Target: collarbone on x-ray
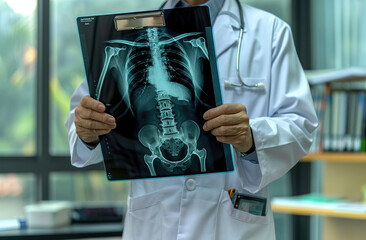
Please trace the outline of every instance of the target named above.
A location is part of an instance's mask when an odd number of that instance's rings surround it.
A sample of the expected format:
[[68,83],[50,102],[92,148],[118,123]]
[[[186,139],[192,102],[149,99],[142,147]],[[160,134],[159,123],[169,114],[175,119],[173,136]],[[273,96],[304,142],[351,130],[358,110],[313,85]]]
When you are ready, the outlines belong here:
[[100,100],[107,73],[112,68],[117,69],[117,82],[118,90],[126,107],[126,111],[115,117],[120,118],[128,112],[135,116],[141,109],[151,108],[151,116],[159,118],[159,123],[150,123],[142,126],[138,132],[138,139],[142,145],[149,149],[150,153],[144,155],[144,160],[152,176],[156,176],[154,165],[154,160],[159,159],[163,168],[171,173],[176,168],[186,171],[192,165],[192,156],[196,155],[199,160],[201,173],[206,171],[206,160],[207,152],[205,148],[198,149],[197,143],[201,133],[199,125],[192,118],[181,121],[175,117],[178,110],[174,106],[173,99],[191,106],[194,110],[199,102],[204,105],[201,101],[201,94],[205,94],[203,90],[203,79],[202,72],[197,71],[200,59],[209,59],[205,39],[200,32],[193,32],[172,36],[163,28],[148,28],[142,30],[140,35],[134,41],[121,39],[107,41],[105,49],[105,59],[96,89],[96,98]]

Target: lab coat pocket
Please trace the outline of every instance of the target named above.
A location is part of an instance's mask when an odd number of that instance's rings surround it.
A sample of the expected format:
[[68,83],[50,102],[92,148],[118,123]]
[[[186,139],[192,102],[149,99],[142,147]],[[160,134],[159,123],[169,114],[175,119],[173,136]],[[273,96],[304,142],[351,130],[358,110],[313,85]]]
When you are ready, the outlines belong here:
[[272,222],[272,215],[266,216],[259,216],[248,213],[234,208],[230,198],[226,190],[221,193],[218,214],[218,219],[216,236],[217,236],[216,240],[233,239],[251,239],[247,237],[250,236],[250,232],[256,232],[256,239],[273,239],[271,238],[273,228],[270,223]]
[[259,224],[268,224],[270,219],[266,216],[258,216],[238,209],[234,208],[233,204],[231,200],[227,191],[223,191],[221,195],[221,202],[222,208],[225,208],[226,215],[230,215],[230,217],[239,221],[250,223]]
[[124,239],[137,239],[143,239],[162,240],[162,219],[161,202],[163,199],[162,193],[156,192],[152,193],[137,197],[133,197],[129,198],[129,203],[130,207],[126,217],[128,227],[125,228],[127,232],[124,235]]

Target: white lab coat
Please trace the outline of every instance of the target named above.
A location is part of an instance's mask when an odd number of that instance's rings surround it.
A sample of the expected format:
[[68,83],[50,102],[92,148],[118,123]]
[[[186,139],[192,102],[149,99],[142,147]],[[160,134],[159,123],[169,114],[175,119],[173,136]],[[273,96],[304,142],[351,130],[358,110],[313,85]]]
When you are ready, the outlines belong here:
[[[245,160],[239,153],[234,152],[236,170],[234,172],[192,176],[132,181],[124,227],[124,239],[159,240],[240,240],[270,240],[275,238],[273,217],[267,185],[282,176],[294,166],[300,158],[306,154],[312,142],[311,134],[317,126],[317,120],[313,106],[308,84],[297,56],[289,26],[275,16],[243,4],[244,16],[246,26],[242,44],[240,71],[247,84],[264,83],[265,90],[245,88],[225,87],[223,83],[227,79],[235,83],[239,83],[236,73],[235,61],[239,28],[238,8],[234,0],[226,0],[214,24],[214,34],[224,103],[239,103],[245,105],[249,116],[255,144],[258,164]],[[90,151],[80,140],[75,133],[74,118],[74,109],[84,95],[89,94],[84,81],[73,95],[71,102],[71,111],[66,122],[67,129],[68,127],[72,165],[81,167],[102,161],[102,155],[99,147]],[[233,208],[226,190],[234,188],[243,193],[267,198],[267,216],[256,216]]]

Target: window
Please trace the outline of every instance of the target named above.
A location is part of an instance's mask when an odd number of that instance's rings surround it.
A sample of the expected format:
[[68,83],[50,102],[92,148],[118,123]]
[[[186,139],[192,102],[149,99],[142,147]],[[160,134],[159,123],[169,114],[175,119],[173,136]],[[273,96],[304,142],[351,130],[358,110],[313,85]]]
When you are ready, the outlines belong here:
[[75,173],[67,172],[59,172],[51,173],[50,180],[50,199],[55,200],[64,200],[83,203],[89,202],[98,203],[114,203],[119,204],[124,201],[125,201],[129,190],[129,182],[125,181],[107,182],[105,171],[91,171],[87,172],[79,172]]
[[0,85],[0,112],[2,113],[0,119],[0,155],[7,156],[13,155],[26,156],[30,156],[35,154],[35,79],[36,57],[37,53],[36,46],[36,0],[20,0],[16,1],[4,0],[0,0]]
[[1,207],[1,218],[8,218],[24,215],[24,206],[39,200],[67,200],[79,202],[119,202],[126,201],[129,184],[125,182],[107,182],[102,164],[79,169],[72,167],[70,161],[67,136],[64,123],[69,107],[70,95],[84,79],[84,71],[76,25],[76,16],[130,11],[157,8],[162,4],[164,0],[154,0],[148,1],[140,0],[132,1],[110,0],[101,1],[89,0],[82,1],[70,0],[0,0],[0,109],[1,113],[0,122],[0,206],[6,206],[5,212]]
[[312,53],[313,57],[313,69],[323,69],[342,68],[354,66],[366,67],[366,58],[364,57],[366,53],[366,47],[365,43],[366,39],[366,29],[362,23],[366,22],[366,17],[365,13],[366,7],[366,2],[361,0],[335,1],[320,0],[316,1],[312,1],[312,23],[313,49]]

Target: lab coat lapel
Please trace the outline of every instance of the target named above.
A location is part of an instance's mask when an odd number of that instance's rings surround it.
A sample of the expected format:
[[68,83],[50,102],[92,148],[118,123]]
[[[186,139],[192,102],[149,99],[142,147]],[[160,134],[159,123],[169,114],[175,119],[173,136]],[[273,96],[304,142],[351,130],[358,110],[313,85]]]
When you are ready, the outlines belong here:
[[233,16],[239,16],[238,6],[234,0],[225,0],[225,2],[222,9],[219,13],[214,23],[213,30],[214,34],[216,51],[217,57],[219,57],[230,48],[233,44],[237,44],[238,36],[239,38],[240,21],[239,17],[234,19]]
[[228,16],[224,15],[218,17],[217,22],[220,21],[220,23],[215,24],[213,29],[214,31],[215,44],[217,57],[218,57],[231,47],[232,45],[237,43],[237,40],[239,31],[234,31],[234,30],[231,23],[229,22],[233,20]]

